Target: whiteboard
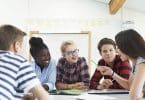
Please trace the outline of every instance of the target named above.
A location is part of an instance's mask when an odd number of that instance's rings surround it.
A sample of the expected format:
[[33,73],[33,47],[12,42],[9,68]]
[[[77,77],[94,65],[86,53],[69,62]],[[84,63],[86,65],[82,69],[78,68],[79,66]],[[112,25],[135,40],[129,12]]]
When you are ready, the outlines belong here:
[[60,47],[63,41],[71,40],[74,41],[77,46],[77,47],[79,50],[79,56],[81,57],[85,57],[88,63],[89,66],[90,62],[90,54],[91,56],[90,51],[91,51],[90,48],[91,46],[90,39],[91,41],[90,37],[90,33],[86,32],[87,33],[47,33],[31,32],[31,35],[29,36],[34,37],[41,37],[46,45],[48,46],[51,56],[51,57],[57,61],[58,61],[59,58],[62,57]]

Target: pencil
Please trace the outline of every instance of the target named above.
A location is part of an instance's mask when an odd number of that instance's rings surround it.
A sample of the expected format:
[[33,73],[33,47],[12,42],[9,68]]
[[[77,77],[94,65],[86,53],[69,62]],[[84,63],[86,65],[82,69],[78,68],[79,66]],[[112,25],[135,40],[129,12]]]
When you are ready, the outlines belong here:
[[91,62],[95,64],[97,66],[99,65],[94,61],[92,59]]

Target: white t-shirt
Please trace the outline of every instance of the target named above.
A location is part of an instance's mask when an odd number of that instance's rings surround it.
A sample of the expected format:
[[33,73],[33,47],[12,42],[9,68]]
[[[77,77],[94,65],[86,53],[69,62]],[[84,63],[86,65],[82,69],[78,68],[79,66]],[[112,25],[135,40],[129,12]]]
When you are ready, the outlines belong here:
[[[134,70],[133,75],[135,74],[138,69],[136,66],[137,65],[141,63],[145,63],[145,58],[139,57],[138,57],[134,66]],[[145,90],[145,82],[144,85],[143,90]]]

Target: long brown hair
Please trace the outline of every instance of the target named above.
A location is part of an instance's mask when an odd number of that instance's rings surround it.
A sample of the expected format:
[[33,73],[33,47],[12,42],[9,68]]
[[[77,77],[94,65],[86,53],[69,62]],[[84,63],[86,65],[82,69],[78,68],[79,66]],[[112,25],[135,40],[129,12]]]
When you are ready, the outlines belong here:
[[145,41],[141,35],[136,31],[132,29],[127,29],[129,30],[125,30],[120,32],[115,36],[115,40],[118,47],[121,51],[130,57],[135,59],[140,56],[141,57],[145,58]]

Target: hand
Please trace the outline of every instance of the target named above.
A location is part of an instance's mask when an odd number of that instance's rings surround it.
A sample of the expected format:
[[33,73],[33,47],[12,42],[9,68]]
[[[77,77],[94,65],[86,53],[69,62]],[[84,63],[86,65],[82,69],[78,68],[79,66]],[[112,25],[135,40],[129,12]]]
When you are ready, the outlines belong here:
[[86,85],[82,82],[78,82],[74,84],[73,88],[82,90],[83,89],[88,89],[88,86],[84,86]]
[[99,85],[98,85],[97,89],[101,89],[99,90],[103,89],[107,89],[112,85],[113,85],[112,81],[109,79],[104,79],[102,83]]
[[83,86],[85,84],[82,82],[78,82],[74,84],[76,87],[79,86]]
[[28,94],[24,94],[24,97],[23,95],[22,100],[35,100],[35,96],[31,93],[26,93]]
[[111,76],[113,72],[113,70],[109,67],[104,66],[100,66],[97,68],[98,72],[99,70],[101,74],[104,75],[110,75]]

